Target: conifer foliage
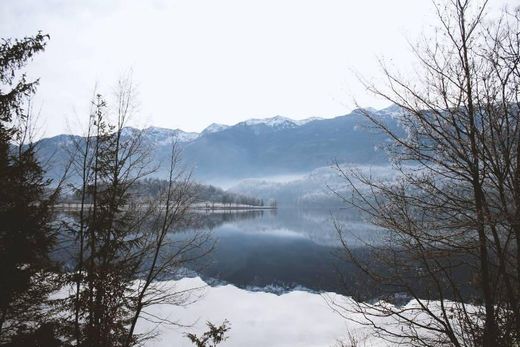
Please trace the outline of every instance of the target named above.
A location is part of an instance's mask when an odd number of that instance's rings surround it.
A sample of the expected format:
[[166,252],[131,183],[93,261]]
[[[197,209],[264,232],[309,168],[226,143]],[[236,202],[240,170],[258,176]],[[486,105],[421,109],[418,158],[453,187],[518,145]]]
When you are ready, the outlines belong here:
[[28,37],[18,40],[4,39],[0,45],[0,260],[0,345],[53,345],[55,341],[51,322],[47,322],[44,305],[52,288],[51,271],[53,265],[49,256],[55,241],[51,220],[51,209],[53,196],[46,196],[46,187],[49,183],[44,177],[44,172],[35,155],[35,148],[28,133],[30,117],[29,101],[36,89],[39,80],[30,81],[20,71],[31,59],[35,54],[44,50],[49,36],[39,33],[33,37]]

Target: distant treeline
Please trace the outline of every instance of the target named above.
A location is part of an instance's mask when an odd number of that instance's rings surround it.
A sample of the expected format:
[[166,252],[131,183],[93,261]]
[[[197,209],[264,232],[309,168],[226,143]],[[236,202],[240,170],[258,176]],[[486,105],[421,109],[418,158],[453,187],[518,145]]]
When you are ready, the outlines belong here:
[[[271,206],[277,206],[274,200],[265,201],[261,199],[240,194],[227,192],[220,188],[210,185],[206,185],[198,183],[191,183],[190,187],[193,191],[194,203],[207,203],[229,205]],[[146,178],[135,183],[132,187],[132,193],[136,198],[144,200],[156,198],[166,191],[168,186],[168,181],[156,178]],[[72,191],[68,194],[64,194],[60,202],[69,203],[79,201],[79,192]],[[89,201],[87,196],[87,203]]]
[[198,202],[206,202],[228,204],[250,205],[253,206],[265,206],[264,200],[249,196],[228,192],[227,192],[220,188],[210,185],[205,185],[197,183],[193,183],[194,194]]

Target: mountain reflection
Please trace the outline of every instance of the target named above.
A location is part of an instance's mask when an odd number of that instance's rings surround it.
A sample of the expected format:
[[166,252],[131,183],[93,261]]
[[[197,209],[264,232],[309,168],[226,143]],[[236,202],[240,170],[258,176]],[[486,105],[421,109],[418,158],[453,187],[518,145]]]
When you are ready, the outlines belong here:
[[[215,246],[209,256],[187,265],[189,269],[194,271],[210,283],[228,283],[251,290],[265,290],[275,292],[282,292],[303,288],[313,291],[330,291],[353,296],[362,300],[369,300],[385,295],[386,299],[407,300],[400,296],[398,289],[385,286],[375,282],[348,259],[339,239],[337,227],[343,231],[344,239],[349,245],[352,253],[357,259],[383,273],[388,270],[384,265],[376,261],[371,246],[385,243],[385,232],[366,223],[353,211],[344,209],[330,210],[308,210],[283,208],[276,211],[254,211],[207,213],[194,213],[192,217],[192,225],[187,227],[181,234],[189,235],[190,231],[199,231],[208,230],[215,242]],[[421,293],[423,285],[412,271],[410,285],[416,287],[417,292]],[[469,273],[461,273],[461,282],[468,281]]]
[[290,237],[300,237],[308,240],[318,245],[334,247],[340,246],[337,227],[341,228],[350,246],[357,248],[371,244],[383,242],[385,235],[383,231],[363,221],[354,211],[347,209],[336,209],[332,210],[320,209],[283,208],[271,210],[221,211],[206,212],[202,211],[192,212],[188,224],[183,226],[183,230],[216,230],[217,234],[229,235],[233,233],[260,234],[267,236]]
[[[261,290],[279,293],[297,289],[334,292],[353,296],[361,300],[370,300],[384,295],[401,299],[398,290],[376,283],[358,267],[350,261],[339,239],[338,228],[342,229],[344,240],[351,248],[351,254],[359,260],[382,273],[389,270],[385,265],[377,262],[371,246],[385,244],[386,237],[385,232],[363,221],[359,215],[348,209],[325,210],[280,208],[276,210],[223,210],[215,211],[193,210],[184,224],[171,231],[165,252],[177,252],[177,248],[194,240],[202,241],[186,253],[179,262],[180,271],[162,276],[161,280],[177,278],[190,274],[201,276],[206,282],[215,284],[228,283],[250,290]],[[63,262],[66,267],[72,269],[75,250],[69,246],[65,234],[61,242],[62,247],[55,252],[55,257]],[[410,273],[410,284],[420,294],[424,284],[417,280],[418,267]],[[470,271],[460,273],[460,283],[469,283],[472,275]],[[60,218],[73,218],[72,214],[63,214]],[[461,288],[470,295],[469,289]]]

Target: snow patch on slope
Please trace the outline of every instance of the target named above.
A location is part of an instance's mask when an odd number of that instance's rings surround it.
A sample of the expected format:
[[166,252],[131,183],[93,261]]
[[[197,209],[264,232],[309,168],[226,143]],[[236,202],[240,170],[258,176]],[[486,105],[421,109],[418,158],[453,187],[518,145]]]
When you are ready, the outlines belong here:
[[284,117],[280,116],[276,116],[271,118],[259,119],[253,118],[237,124],[238,125],[252,126],[259,125],[265,125],[271,127],[284,128],[294,127],[298,125],[291,119]]
[[150,127],[143,130],[143,135],[153,143],[159,145],[164,145],[171,144],[174,140],[178,142],[189,142],[195,140],[199,135],[198,133],[190,132],[185,132],[179,129],[170,129],[155,127]]
[[213,123],[207,127],[203,130],[201,134],[207,134],[219,132],[229,128],[229,126],[227,125],[215,123]]
[[301,120],[294,120],[286,117],[280,116],[275,116],[275,117],[259,119],[255,118],[244,121],[237,124],[238,125],[254,126],[257,125],[264,125],[275,128],[289,128],[303,125],[316,120],[321,120],[322,118],[317,117],[313,117]]

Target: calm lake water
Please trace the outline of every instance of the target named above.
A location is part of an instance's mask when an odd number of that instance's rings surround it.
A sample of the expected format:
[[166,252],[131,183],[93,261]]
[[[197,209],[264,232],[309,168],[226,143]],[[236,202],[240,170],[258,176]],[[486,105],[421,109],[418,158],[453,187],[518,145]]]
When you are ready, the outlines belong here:
[[[216,285],[229,283],[244,289],[281,293],[296,289],[301,289],[319,292],[328,291],[354,296],[358,299],[369,300],[388,295],[397,301],[401,300],[401,289],[393,284],[386,286],[380,282],[374,282],[348,259],[346,252],[340,241],[338,229],[343,230],[344,240],[348,245],[354,258],[379,274],[383,274],[393,270],[388,265],[377,260],[371,245],[387,247],[385,232],[363,221],[356,211],[344,209],[326,210],[305,210],[294,208],[280,208],[276,210],[192,212],[192,222],[186,227],[170,233],[169,249],[163,250],[167,254],[174,254],[194,237],[208,240],[201,246],[193,247],[183,255],[182,269],[188,270],[166,275],[161,279],[177,278],[181,276],[200,276],[208,283]],[[411,263],[410,272],[405,273],[410,285],[420,296],[435,298],[422,277],[420,264]],[[74,248],[65,246],[55,256],[73,270]],[[471,283],[471,272],[461,267],[455,277],[463,284]],[[474,295],[470,288],[462,288],[463,294]],[[61,218],[71,218],[71,214],[64,214]]]
[[367,291],[368,282],[363,282],[361,274],[353,265],[346,261],[335,224],[340,224],[347,233],[347,240],[358,252],[363,253],[364,243],[368,241],[373,243],[382,238],[382,232],[363,222],[353,213],[346,210],[306,210],[283,208],[278,210],[198,213],[202,223],[195,229],[208,231],[215,242],[214,248],[210,254],[199,261],[185,265],[208,281],[231,283],[241,288],[279,292],[299,288],[317,291],[332,291],[342,293],[349,293],[355,290]]

